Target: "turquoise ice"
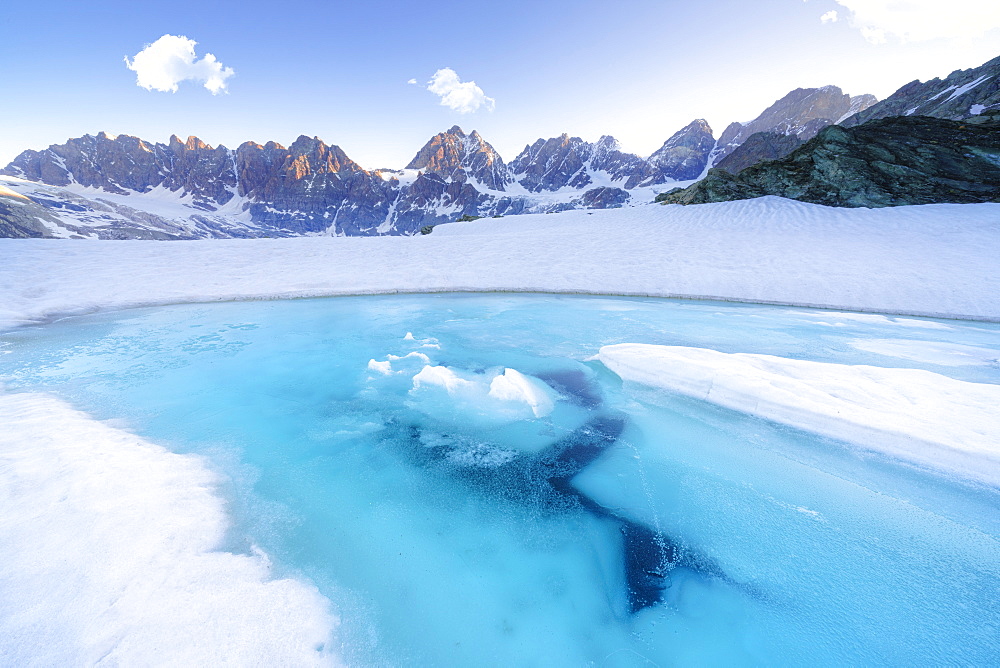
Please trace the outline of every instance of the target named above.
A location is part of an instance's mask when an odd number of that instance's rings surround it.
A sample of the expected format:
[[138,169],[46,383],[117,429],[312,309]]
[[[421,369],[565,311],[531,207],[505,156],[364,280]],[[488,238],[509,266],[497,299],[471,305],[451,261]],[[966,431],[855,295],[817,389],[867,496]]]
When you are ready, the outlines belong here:
[[[1000,492],[949,478],[855,446],[807,434],[685,397],[628,386],[591,358],[602,345],[627,342],[690,346],[841,363],[918,368],[977,383],[1000,383],[1000,327],[989,324],[698,302],[529,295],[435,295],[370,297],[175,306],[69,319],[0,336],[0,380],[8,391],[51,391],[98,419],[111,419],[178,452],[204,454],[230,483],[222,489],[235,521],[227,549],[239,552],[258,544],[284,574],[309,579],[333,602],[343,622],[337,634],[349,662],[372,665],[527,665],[988,664],[1000,654],[1000,540]],[[624,522],[647,528],[688,556],[664,574],[662,601],[633,612],[626,584]],[[622,415],[624,430],[597,459],[570,473],[575,496],[552,487],[552,470],[539,466],[549,452],[602,415]]]

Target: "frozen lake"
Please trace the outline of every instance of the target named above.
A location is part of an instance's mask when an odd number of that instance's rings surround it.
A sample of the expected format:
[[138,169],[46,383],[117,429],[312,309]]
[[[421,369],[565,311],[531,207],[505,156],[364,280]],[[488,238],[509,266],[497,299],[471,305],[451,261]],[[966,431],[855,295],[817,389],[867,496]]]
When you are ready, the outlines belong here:
[[[311,582],[330,602],[341,623],[315,657],[362,665],[526,666],[991,664],[1000,654],[1000,489],[901,461],[872,449],[812,434],[690,397],[625,382],[593,358],[603,346],[627,342],[679,346],[851,365],[920,369],[970,383],[1000,384],[1000,325],[787,308],[672,300],[534,295],[458,295],[440,294],[183,305],[74,318],[0,334],[0,381],[9,393],[44,392],[176,453],[200,455],[224,482],[213,490],[225,499],[232,524],[220,549],[238,554],[267,553],[276,575]],[[17,573],[0,577],[0,610],[7,656],[24,656],[32,625],[17,627],[20,602],[12,599]],[[7,546],[4,555],[35,548],[34,562],[75,560],[55,540],[44,548]],[[171,507],[148,521],[171,524]],[[45,616],[44,591],[32,609]],[[107,476],[127,474],[109,460]]]

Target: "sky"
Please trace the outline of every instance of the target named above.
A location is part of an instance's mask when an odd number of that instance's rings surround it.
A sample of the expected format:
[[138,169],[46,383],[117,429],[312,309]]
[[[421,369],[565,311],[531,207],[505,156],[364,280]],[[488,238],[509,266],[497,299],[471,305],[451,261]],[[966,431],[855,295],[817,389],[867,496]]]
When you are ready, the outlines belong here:
[[907,82],[945,76],[953,70],[975,67],[1000,54],[1000,1],[967,0],[959,5],[933,0],[712,0],[677,2],[670,0],[549,0],[380,2],[287,0],[281,3],[242,0],[128,2],[17,0],[0,6],[0,166],[21,152],[97,132],[134,135],[155,143],[195,134],[208,144],[235,147],[245,141],[291,143],[299,135],[315,136],[340,147],[364,168],[402,168],[431,136],[454,125],[479,132],[508,162],[535,139],[567,133],[592,141],[607,133],[618,138],[625,150],[648,156],[676,131],[696,118],[705,118],[718,136],[731,121],[748,121],[793,88],[836,85],[851,94],[871,93],[882,99]]

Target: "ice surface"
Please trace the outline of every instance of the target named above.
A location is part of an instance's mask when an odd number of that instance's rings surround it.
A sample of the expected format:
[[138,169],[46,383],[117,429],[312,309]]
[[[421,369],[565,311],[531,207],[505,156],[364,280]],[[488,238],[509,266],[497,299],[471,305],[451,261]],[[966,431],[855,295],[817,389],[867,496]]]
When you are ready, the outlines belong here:
[[[788,664],[872,665],[888,656],[902,664],[986,664],[997,654],[995,592],[1000,585],[996,489],[958,481],[685,396],[621,381],[600,363],[585,361],[603,346],[629,341],[811,359],[846,368],[901,362],[853,346],[852,341],[902,338],[984,348],[997,346],[1000,329],[996,324],[875,317],[856,319],[798,309],[707,302],[534,295],[413,295],[171,306],[68,319],[0,335],[0,380],[10,392],[59,394],[94,417],[126,423],[135,442],[169,444],[179,459],[221,472],[200,488],[233,519],[218,549],[226,560],[258,547],[273,564],[261,582],[311,583],[337,607],[336,650],[352,665],[526,665],[541,659],[573,665]],[[71,537],[81,524],[68,505],[40,497],[48,481],[71,476],[76,467],[37,461],[38,484],[19,487],[15,516],[27,524],[46,516],[47,540],[69,547],[58,553],[19,548],[31,542],[0,542],[14,562],[104,577],[101,566],[79,557]],[[551,389],[554,410],[537,418],[529,402],[489,397],[491,386],[511,370]],[[904,365],[934,370],[936,379],[982,385],[1000,382],[1000,369],[990,365],[944,366],[908,359]],[[144,516],[144,530],[201,525],[202,516],[164,502]],[[134,489],[157,489],[158,466],[121,469]],[[38,434],[14,421],[2,438],[31,454]],[[224,583],[196,590],[200,600],[225,612],[230,589]],[[427,366],[472,385],[413,384]],[[75,429],[57,422],[52,441],[72,452]],[[97,516],[110,522],[133,506],[108,501]],[[184,608],[163,606],[161,627],[182,623]],[[0,633],[0,646],[36,648],[21,637]],[[675,569],[661,569],[659,552],[683,556]],[[80,655],[66,638],[55,638],[68,662]],[[106,480],[85,467],[80,475],[97,486]],[[665,604],[630,609],[663,593]],[[389,375],[368,367],[371,361],[389,363]],[[183,475],[177,483],[201,485],[199,475]],[[629,568],[638,594],[625,591]],[[25,612],[17,603],[3,623]],[[253,601],[242,614],[263,614]]]
[[851,343],[853,347],[886,356],[947,366],[1000,366],[1000,348],[989,348],[952,343],[901,339],[861,339]]
[[674,391],[816,433],[854,442],[905,460],[992,485],[1000,485],[1000,385],[960,381],[924,370],[835,364],[755,354],[731,354],[700,348],[638,344],[619,344],[600,348],[599,360],[625,380]]

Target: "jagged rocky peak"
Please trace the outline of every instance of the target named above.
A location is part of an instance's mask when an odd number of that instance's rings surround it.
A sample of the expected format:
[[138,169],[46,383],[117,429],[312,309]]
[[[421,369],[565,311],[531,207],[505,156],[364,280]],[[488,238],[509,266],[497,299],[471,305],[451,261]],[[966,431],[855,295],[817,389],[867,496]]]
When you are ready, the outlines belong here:
[[935,78],[925,82],[915,81],[908,83],[884,100],[865,109],[845,120],[842,124],[849,127],[857,126],[870,120],[895,116],[919,115],[955,120],[962,120],[1000,109],[1000,56],[976,68],[954,71],[944,79]]
[[[606,172],[610,179],[616,182],[624,180],[629,181],[634,174],[642,171],[647,163],[641,158],[634,154],[623,152],[619,141],[612,136],[604,135],[592,146],[589,166],[592,172]],[[630,184],[624,187],[632,187]]]
[[593,145],[578,138],[564,133],[557,137],[538,140],[524,149],[511,164],[516,180],[530,192],[554,191],[566,186],[581,188],[591,183],[591,179],[585,168],[585,164],[589,161],[593,151]]
[[204,149],[207,150],[212,150],[212,147],[204,142],[196,136],[189,136],[186,141],[181,141],[177,135],[171,135],[168,145],[174,152],[198,150]]
[[667,182],[671,180],[689,180],[698,178],[705,169],[711,152],[716,144],[712,129],[704,119],[695,119],[664,142],[663,146],[651,155],[648,161],[657,173],[657,178],[647,179],[644,185]]
[[717,164],[753,134],[763,132],[793,135],[803,141],[811,139],[824,127],[838,122],[850,115],[862,111],[876,102],[875,96],[867,95],[852,97],[835,86],[826,86],[819,88],[799,88],[790,92],[767,108],[755,119],[747,123],[731,123],[720,137],[717,148],[713,156],[713,163]]
[[421,170],[463,182],[470,177],[490,190],[503,191],[511,182],[509,170],[496,150],[474,130],[468,135],[456,124],[447,131],[435,135],[421,148],[405,169]]
[[524,149],[510,165],[515,179],[530,192],[555,191],[565,187],[584,188],[593,184],[595,179],[624,186],[626,181],[646,167],[645,161],[637,155],[623,152],[618,141],[613,137],[606,135],[593,144],[564,133],[557,137],[538,140]]
[[294,174],[295,178],[301,178],[309,174],[320,174],[363,171],[361,167],[347,156],[345,152],[337,145],[328,145],[317,137],[308,137],[301,134],[287,149],[289,163],[287,169],[290,175]]
[[103,131],[94,136],[90,135],[68,140],[65,144],[53,145],[42,151],[24,151],[2,173],[58,186],[74,184],[102,189],[116,194],[144,193],[161,186],[184,195],[190,195],[194,206],[210,210],[230,199],[237,184],[228,149],[221,146],[215,149],[193,136],[182,144],[173,136],[169,144],[150,143],[129,135],[113,136]]
[[[315,208],[343,202],[346,190],[351,187],[365,189],[361,182],[375,178],[366,172],[337,145],[328,145],[318,137],[301,135],[287,148],[275,142],[262,145],[246,141],[237,149],[234,160],[238,175],[239,194],[252,199],[280,202],[282,209],[314,213]],[[307,231],[317,231],[311,227]]]

